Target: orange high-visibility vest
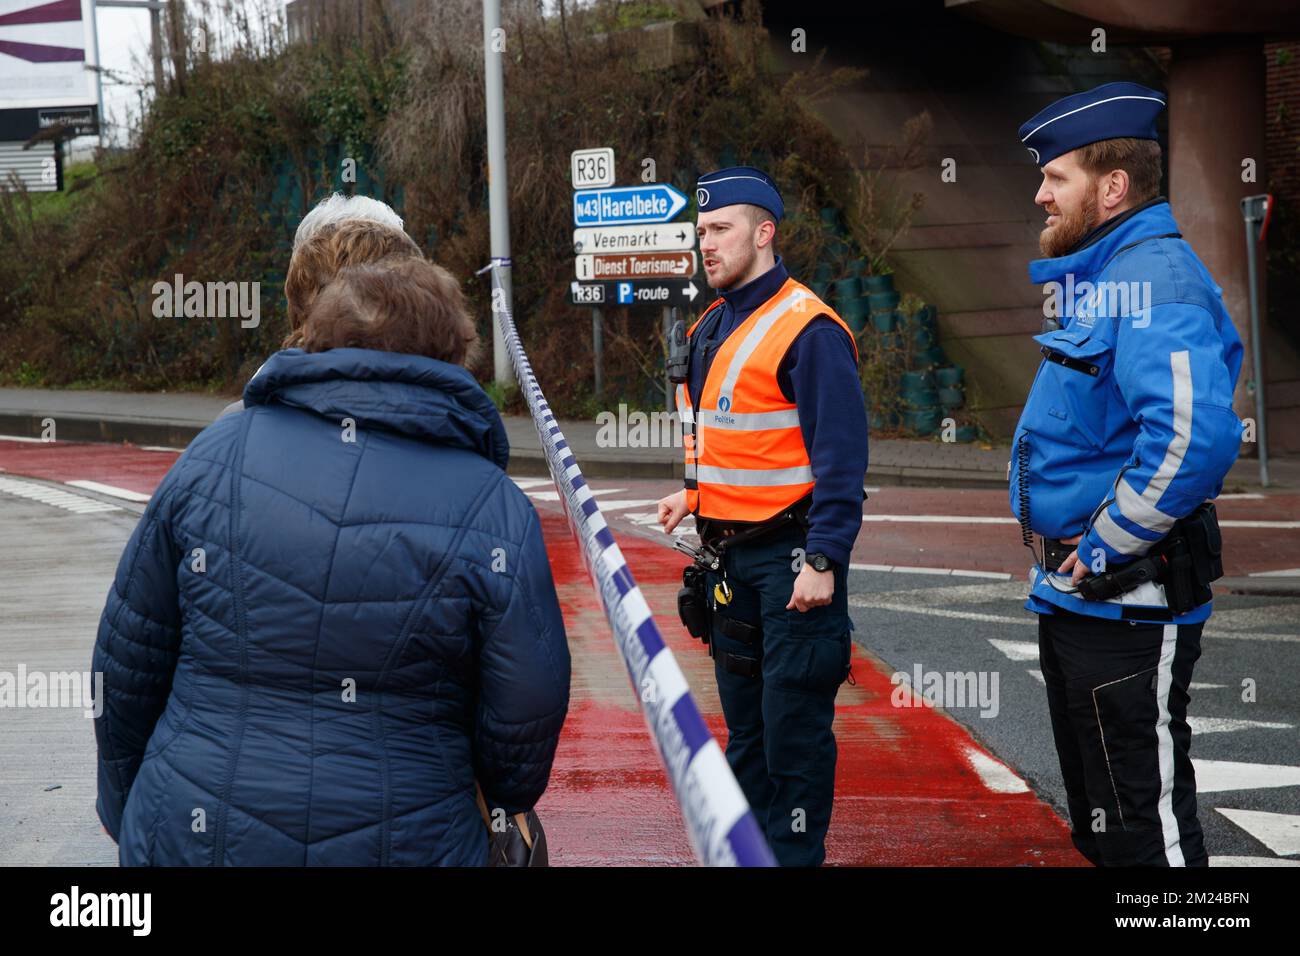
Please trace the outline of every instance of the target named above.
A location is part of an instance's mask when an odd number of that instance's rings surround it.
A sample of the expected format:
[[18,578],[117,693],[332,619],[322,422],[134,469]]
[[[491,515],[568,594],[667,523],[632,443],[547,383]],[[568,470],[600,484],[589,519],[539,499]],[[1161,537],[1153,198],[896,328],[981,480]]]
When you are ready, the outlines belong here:
[[[686,384],[677,387],[677,406],[684,432],[686,501],[691,512],[699,516],[723,520],[753,522],[764,521],[803,498],[815,485],[810,459],[801,431],[797,406],[783,395],[777,380],[778,369],[792,343],[813,318],[824,314],[844,328],[858,353],[853,334],[838,315],[805,286],[792,278],[726,337],[708,370],[698,409],[693,408]],[[718,299],[705,310],[705,315],[724,300]],[[687,334],[693,335],[701,320],[697,320]]]

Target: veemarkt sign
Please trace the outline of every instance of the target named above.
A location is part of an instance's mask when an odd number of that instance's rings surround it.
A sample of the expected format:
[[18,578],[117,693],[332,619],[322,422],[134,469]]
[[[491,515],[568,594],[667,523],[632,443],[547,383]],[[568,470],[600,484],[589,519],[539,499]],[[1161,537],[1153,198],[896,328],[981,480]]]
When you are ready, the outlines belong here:
[[576,191],[573,197],[574,225],[579,227],[626,223],[653,223],[669,221],[687,205],[687,198],[678,190],[667,184],[651,184],[643,186],[618,187]]

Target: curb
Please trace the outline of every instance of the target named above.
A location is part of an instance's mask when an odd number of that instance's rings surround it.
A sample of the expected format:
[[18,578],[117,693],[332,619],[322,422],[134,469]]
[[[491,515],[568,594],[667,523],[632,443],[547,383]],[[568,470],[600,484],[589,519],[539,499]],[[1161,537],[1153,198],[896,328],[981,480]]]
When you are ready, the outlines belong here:
[[163,446],[183,448],[206,426],[189,421],[161,419],[151,420],[111,419],[64,414],[39,416],[29,414],[0,412],[0,433],[31,438],[42,438],[44,418],[56,418],[56,439],[62,441],[90,442],[118,444],[124,442],[142,446]]
[[[209,423],[172,419],[117,419],[60,413],[56,416],[14,412],[0,412],[0,433],[29,438],[42,438],[44,417],[57,417],[57,440],[117,444],[125,442],[141,446],[186,447]],[[907,466],[871,465],[866,475],[866,483],[887,486],[973,488],[977,489],[1006,488],[1006,481],[1001,472],[988,472],[966,469],[942,469]],[[680,458],[669,461],[650,458],[619,458],[600,453],[585,453],[580,461],[586,477],[601,479],[681,479],[685,472]],[[507,473],[518,477],[550,477],[546,461],[540,449],[512,449]]]
[[1224,577],[1212,583],[1213,590],[1218,593],[1272,597],[1286,597],[1291,598],[1300,597],[1300,577],[1291,578],[1267,577]]

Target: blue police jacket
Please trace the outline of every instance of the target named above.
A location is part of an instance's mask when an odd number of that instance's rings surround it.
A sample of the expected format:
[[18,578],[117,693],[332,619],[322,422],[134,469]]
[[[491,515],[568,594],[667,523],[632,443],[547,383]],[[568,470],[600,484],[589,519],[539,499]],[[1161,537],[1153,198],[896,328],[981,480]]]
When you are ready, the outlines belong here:
[[[1169,531],[1175,521],[1216,496],[1239,451],[1243,425],[1231,407],[1242,360],[1242,343],[1222,302],[1221,290],[1179,232],[1167,202],[1160,198],[1103,227],[1069,255],[1030,262],[1029,276],[1059,309],[1061,328],[1035,336],[1046,356],[1040,366],[1015,433],[1009,472],[1011,512],[1037,534],[1058,539],[1083,534],[1077,550],[1090,566],[1114,568],[1143,555]],[[1211,616],[1211,601],[1171,619],[1162,586],[1151,582],[1103,603],[1068,592],[1070,576],[1031,567],[1028,609],[1045,614],[1057,608],[1104,618],[1195,624]]]

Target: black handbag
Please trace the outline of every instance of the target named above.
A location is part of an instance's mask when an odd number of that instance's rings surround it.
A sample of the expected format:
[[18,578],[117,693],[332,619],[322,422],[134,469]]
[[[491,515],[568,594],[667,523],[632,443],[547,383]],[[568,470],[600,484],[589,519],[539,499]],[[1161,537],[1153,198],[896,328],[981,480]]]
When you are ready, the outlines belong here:
[[489,812],[481,789],[476,783],[477,803],[488,831],[489,850],[487,863],[488,867],[549,867],[549,858],[545,834],[535,809],[509,817],[499,813],[495,821]]

